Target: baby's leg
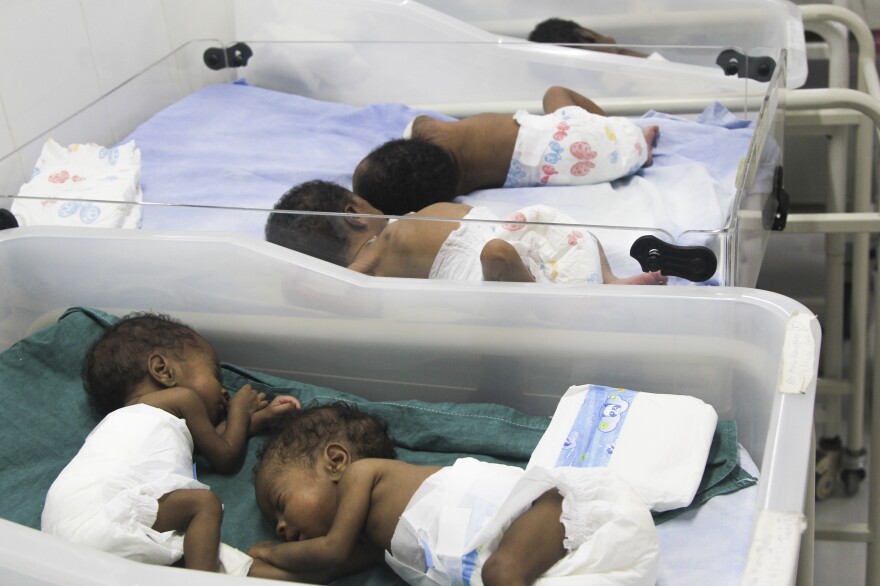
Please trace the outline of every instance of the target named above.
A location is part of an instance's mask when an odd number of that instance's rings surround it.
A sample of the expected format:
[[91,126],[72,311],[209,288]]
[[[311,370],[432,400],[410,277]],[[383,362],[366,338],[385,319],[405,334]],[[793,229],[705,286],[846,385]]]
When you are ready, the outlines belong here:
[[668,281],[668,277],[663,275],[658,271],[653,272],[640,273],[630,277],[619,278],[613,275],[604,282],[607,284],[641,285],[665,285]]
[[184,532],[184,564],[186,568],[213,571],[218,569],[218,554],[220,542],[220,530],[223,514],[222,505],[218,496],[208,489],[179,489],[164,495],[158,500],[159,506],[156,520],[152,528],[159,532],[172,531]]
[[665,285],[669,279],[658,271],[647,273],[642,273],[629,277],[621,278],[616,276],[612,271],[608,260],[601,243],[597,240],[603,279],[603,284],[649,285]]
[[484,280],[489,281],[526,282],[534,282],[535,279],[523,262],[516,250],[509,242],[499,239],[492,239],[485,244],[482,250],[480,258]]
[[650,166],[652,163],[652,153],[660,130],[658,125],[654,125],[643,128],[644,135],[647,145],[647,159],[643,166],[644,167]]
[[531,584],[566,554],[563,544],[565,529],[560,520],[562,512],[562,498],[555,489],[545,493],[534,502],[532,507],[515,520],[505,532],[497,549],[486,561],[481,572],[482,581],[488,586],[498,585],[515,586]]

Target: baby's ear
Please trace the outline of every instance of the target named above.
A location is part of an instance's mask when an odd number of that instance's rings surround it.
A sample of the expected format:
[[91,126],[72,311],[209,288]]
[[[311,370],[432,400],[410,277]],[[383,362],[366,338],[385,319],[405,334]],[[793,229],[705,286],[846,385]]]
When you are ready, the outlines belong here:
[[161,353],[156,352],[150,355],[148,359],[148,371],[151,378],[161,386],[168,388],[175,386],[174,372],[170,361]]
[[350,452],[344,445],[337,443],[330,443],[325,447],[323,456],[324,458],[324,465],[326,470],[334,480],[338,480],[341,475],[350,464],[352,460]]
[[356,214],[361,212],[357,211],[351,206],[346,206],[344,220],[349,227],[356,230],[363,230],[367,225],[366,218],[349,215],[347,214]]

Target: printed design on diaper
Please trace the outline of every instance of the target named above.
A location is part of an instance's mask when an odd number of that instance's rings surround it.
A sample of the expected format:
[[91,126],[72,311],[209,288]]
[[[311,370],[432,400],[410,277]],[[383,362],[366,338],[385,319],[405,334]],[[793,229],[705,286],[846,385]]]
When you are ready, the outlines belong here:
[[567,236],[567,241],[570,246],[577,246],[582,238],[584,237],[584,233],[580,231],[576,230],[572,230]]
[[586,176],[596,165],[591,161],[599,155],[586,141],[579,141],[572,144],[569,149],[572,155],[580,160],[571,167],[571,174],[574,176]]
[[613,454],[616,441],[623,429],[627,413],[638,392],[629,390],[595,385],[590,385],[557,459],[556,466],[593,467],[603,467],[607,466]]
[[86,178],[78,175],[71,176],[67,170],[62,170],[53,174],[48,177],[48,181],[52,183],[62,184],[69,180],[74,182],[78,182],[86,180]]
[[481,547],[471,551],[462,558],[462,584],[469,586],[472,584],[472,577],[475,571],[477,571],[477,566],[479,551],[483,548]]
[[525,214],[521,212],[514,212],[503,219],[507,222],[502,224],[502,228],[509,231],[518,231],[524,229],[526,226],[524,222],[526,222],[527,218]]
[[[426,576],[436,578],[444,575],[452,579],[454,584],[461,584],[465,586],[471,586],[474,573],[479,571],[478,558],[484,546],[479,546],[459,558],[454,558],[442,555],[435,557],[430,545],[423,534],[416,538],[424,556],[425,566],[423,572]],[[470,534],[478,528],[471,527]]]
[[519,186],[521,181],[523,181],[526,177],[526,173],[523,169],[519,160],[513,157],[504,185],[505,188],[511,188]]
[[637,154],[636,160],[632,166],[628,171],[628,174],[633,174],[637,172],[642,166],[643,148],[640,142],[636,142],[634,146],[634,150]]
[[119,151],[118,147],[107,148],[102,146],[99,151],[98,155],[100,159],[107,159],[111,166],[117,163],[119,156]]
[[101,209],[92,203],[75,201],[62,203],[58,210],[58,216],[61,218],[67,218],[79,212],[79,216],[81,221],[86,224],[92,224],[101,216]]
[[552,176],[553,175],[558,174],[558,172],[554,166],[550,164],[544,164],[541,168],[543,174],[540,180],[540,184],[547,184]]
[[604,126],[604,130],[606,135],[609,139],[611,141],[616,143],[617,139],[616,135],[607,124],[605,125]]
[[544,155],[543,159],[546,164],[542,165],[541,170],[543,174],[540,180],[540,184],[547,184],[552,176],[559,173],[554,165],[562,159],[562,154],[565,148],[557,141],[562,141],[568,136],[569,124],[563,120],[556,125],[556,130],[551,137],[554,139],[548,142],[548,152]]

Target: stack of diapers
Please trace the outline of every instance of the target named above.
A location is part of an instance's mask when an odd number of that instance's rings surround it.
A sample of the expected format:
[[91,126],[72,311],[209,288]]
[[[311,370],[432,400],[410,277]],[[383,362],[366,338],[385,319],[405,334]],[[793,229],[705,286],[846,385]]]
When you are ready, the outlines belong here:
[[44,145],[30,181],[22,186],[11,208],[20,226],[53,225],[122,228],[138,228],[142,212],[139,205],[127,205],[126,202],[139,203],[143,200],[140,185],[141,155],[134,141],[110,148],[94,144],[73,144],[66,148],[50,138]]
[[485,207],[474,207],[465,217],[459,228],[452,232],[440,248],[429,275],[433,279],[468,280],[483,280],[480,254],[485,244],[492,239],[505,240],[513,246],[538,283],[602,283],[602,268],[597,240],[591,233],[577,226],[574,220],[560,211],[545,205],[534,205],[514,212],[500,222],[501,218]]
[[694,498],[704,472],[717,422],[717,415],[713,407],[691,396],[646,393],[594,385],[583,385],[570,387],[561,400],[548,428],[533,453],[527,468],[537,467],[550,468],[567,466],[611,469],[634,489],[652,511],[661,512],[688,506]]

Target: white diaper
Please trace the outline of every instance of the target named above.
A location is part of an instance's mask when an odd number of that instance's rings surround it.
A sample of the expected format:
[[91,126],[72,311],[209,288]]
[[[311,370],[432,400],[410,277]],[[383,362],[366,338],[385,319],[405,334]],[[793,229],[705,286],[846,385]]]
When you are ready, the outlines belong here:
[[[598,244],[594,236],[585,230],[568,224],[575,224],[573,220],[561,212],[547,206],[538,205],[524,208],[505,218],[505,223],[498,223],[499,218],[487,208],[475,207],[465,217],[459,228],[452,232],[440,248],[429,274],[431,279],[469,280],[476,281],[483,280],[482,266],[480,260],[481,251],[489,240],[496,238],[509,242],[516,250],[537,282],[602,284],[602,272]],[[538,222],[534,225],[520,224],[516,222]],[[495,220],[495,222],[480,222],[475,220]]]
[[717,423],[717,415],[713,407],[694,397],[679,395],[648,393],[596,385],[571,386],[560,401],[549,426],[532,455],[527,468],[560,466],[605,467],[614,471],[640,495],[647,506],[658,512],[684,507],[691,503],[702,479]]
[[33,170],[31,179],[20,188],[18,195],[36,199],[14,198],[11,209],[20,226],[45,225],[127,228],[138,228],[142,211],[139,205],[127,205],[142,200],[140,181],[141,158],[139,150],[133,140],[117,147],[108,148],[95,144],[74,144],[66,148],[49,138],[44,145],[38,161]]
[[[185,422],[163,410],[142,403],[112,411],[89,435],[80,451],[64,469],[49,489],[42,515],[41,528],[44,532],[136,561],[160,565],[171,565],[183,556],[183,534],[175,531],[161,532],[152,529],[158,510],[158,498],[177,489],[209,489],[194,478],[192,457],[193,441]],[[224,545],[220,550],[221,570],[246,575],[252,561],[248,555]]]
[[504,187],[523,187],[547,185],[584,185],[610,181],[635,173],[647,161],[648,149],[642,128],[625,118],[594,115],[577,106],[566,106],[546,115],[533,115],[524,110],[516,111],[514,118],[520,126],[507,178]]
[[498,216],[485,207],[474,207],[463,219],[458,228],[450,234],[440,248],[429,273],[429,279],[465,280],[478,281],[483,280],[482,266],[480,259],[481,251],[487,242],[496,237],[496,233],[500,228],[499,224],[491,222],[467,221],[468,220],[500,220]]
[[[524,261],[537,282],[603,284],[603,277],[598,242],[592,234],[576,224],[572,218],[553,208],[543,205],[533,205],[515,212],[506,218],[496,236],[511,243]],[[515,222],[533,222],[532,226]]]
[[605,469],[562,468],[548,469],[534,468],[526,472],[518,468],[464,458],[428,478],[411,499],[396,528],[386,560],[390,567],[410,584],[482,584],[479,568],[497,547],[505,531],[541,494],[556,488],[563,497],[562,522],[565,528],[567,554],[539,578],[536,585],[571,584],[566,576],[578,576],[577,584],[654,585],[657,576],[659,544],[651,515],[637,494],[612,472]]

